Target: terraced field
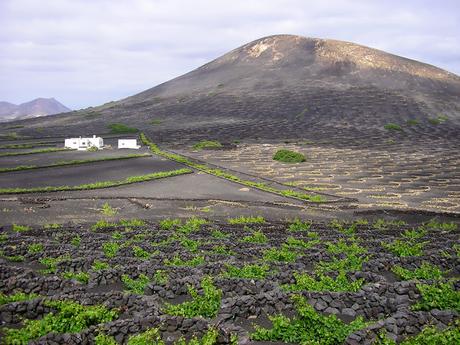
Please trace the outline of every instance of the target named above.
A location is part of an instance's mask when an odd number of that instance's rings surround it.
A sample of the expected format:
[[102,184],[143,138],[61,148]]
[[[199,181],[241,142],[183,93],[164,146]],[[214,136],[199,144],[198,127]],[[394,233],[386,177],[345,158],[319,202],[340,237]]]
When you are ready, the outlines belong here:
[[[227,150],[211,150],[193,151],[189,149],[179,148],[174,151],[229,169],[233,169],[282,183],[298,187],[307,191],[331,194],[341,197],[355,198],[357,207],[366,209],[377,208],[404,209],[416,209],[447,212],[460,212],[460,158],[457,141],[453,137],[450,142],[444,140],[432,141],[430,145],[422,143],[408,147],[406,143],[383,143],[379,146],[369,143],[369,146],[358,144],[353,147],[332,145],[310,141],[294,141],[290,143],[269,143],[263,144],[245,143]],[[274,153],[281,147],[303,153],[307,158],[306,162],[295,164],[283,164],[272,159]]]
[[69,225],[49,224],[44,227],[6,226],[1,229],[0,300],[1,333],[5,344],[35,343],[40,344],[161,344],[160,338],[166,343],[189,344],[256,344],[315,343],[326,344],[391,343],[391,339],[418,344],[423,336],[446,341],[459,340],[458,324],[460,309],[460,246],[458,224],[453,222],[444,223],[436,220],[410,225],[396,219],[389,221],[378,219],[371,223],[361,219],[351,223],[322,223],[297,220],[289,222],[269,222],[260,217],[232,217],[220,222],[200,218],[166,219],[157,224],[135,219],[113,222],[104,219],[94,224]]

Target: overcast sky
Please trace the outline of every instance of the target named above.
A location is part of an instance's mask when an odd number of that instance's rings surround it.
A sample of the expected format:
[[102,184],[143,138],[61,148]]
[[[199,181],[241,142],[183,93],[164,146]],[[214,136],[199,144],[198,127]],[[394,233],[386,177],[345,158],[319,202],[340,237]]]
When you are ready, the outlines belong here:
[[67,106],[76,109],[99,104],[129,96],[187,72],[237,47],[260,37],[282,33],[324,38],[331,38],[355,42],[435,65],[460,75],[460,0],[445,1],[441,0],[329,0],[325,1],[291,0],[230,0],[182,0],[0,0],[0,100],[19,103],[39,97],[54,97]]

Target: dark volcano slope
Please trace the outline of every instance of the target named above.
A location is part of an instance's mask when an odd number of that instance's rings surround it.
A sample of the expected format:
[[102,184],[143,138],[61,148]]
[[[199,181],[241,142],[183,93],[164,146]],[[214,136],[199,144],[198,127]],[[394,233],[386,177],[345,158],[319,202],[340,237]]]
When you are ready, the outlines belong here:
[[[159,142],[180,143],[201,139],[213,139],[228,140],[256,138],[267,139],[283,139],[302,138],[313,139],[336,138],[345,140],[372,139],[387,135],[384,125],[390,123],[400,124],[405,129],[400,134],[401,138],[456,138],[460,132],[460,77],[436,67],[352,43],[287,35],[279,35],[261,39],[242,46],[189,73],[126,99],[64,115],[28,121],[23,133],[34,134],[34,127],[42,127],[45,134],[107,132],[107,124],[119,122],[143,129]],[[409,120],[418,120],[416,125],[405,124]],[[436,123],[438,116],[442,117],[442,126]],[[152,120],[160,120],[161,124],[151,124]]]

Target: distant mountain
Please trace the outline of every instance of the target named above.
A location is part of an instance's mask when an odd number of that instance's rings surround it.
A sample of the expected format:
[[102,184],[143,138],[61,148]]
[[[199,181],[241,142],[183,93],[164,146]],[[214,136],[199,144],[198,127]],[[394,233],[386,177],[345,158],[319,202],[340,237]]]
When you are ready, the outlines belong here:
[[[177,143],[207,139],[214,140],[254,138],[278,139],[305,138],[321,140],[333,136],[352,141],[357,138],[372,138],[388,135],[385,125],[392,123],[404,126],[404,134],[411,132],[414,137],[439,136],[454,138],[460,133],[460,77],[437,67],[350,42],[288,35],[275,35],[250,42],[186,74],[127,98],[74,112],[23,121],[22,135],[34,135],[34,127],[41,127],[41,135],[110,132],[110,123],[122,123],[142,130],[159,142]],[[443,127],[432,124],[439,121],[448,121]],[[408,121],[419,125],[406,126]],[[151,124],[160,119],[161,125]]]
[[53,98],[37,98],[37,99],[17,105],[7,102],[0,102],[0,121],[7,121],[16,120],[39,117],[41,116],[50,115],[67,112],[71,111],[71,110]]

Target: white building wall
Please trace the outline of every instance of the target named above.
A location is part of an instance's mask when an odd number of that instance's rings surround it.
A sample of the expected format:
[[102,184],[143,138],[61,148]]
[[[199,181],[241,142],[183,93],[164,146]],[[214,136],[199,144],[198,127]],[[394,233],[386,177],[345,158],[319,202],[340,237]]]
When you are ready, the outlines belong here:
[[93,146],[97,147],[98,149],[102,149],[103,147],[103,140],[101,137],[97,137],[94,135],[93,137],[89,137],[81,138],[83,137],[65,139],[64,147],[68,148],[81,150],[85,150],[90,147]]
[[118,148],[121,149],[139,149],[140,147],[141,146],[137,144],[137,139],[118,139]]

